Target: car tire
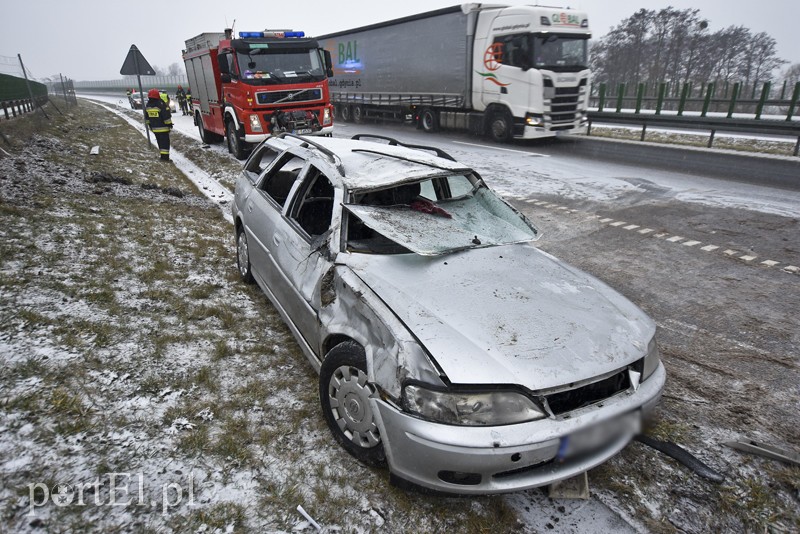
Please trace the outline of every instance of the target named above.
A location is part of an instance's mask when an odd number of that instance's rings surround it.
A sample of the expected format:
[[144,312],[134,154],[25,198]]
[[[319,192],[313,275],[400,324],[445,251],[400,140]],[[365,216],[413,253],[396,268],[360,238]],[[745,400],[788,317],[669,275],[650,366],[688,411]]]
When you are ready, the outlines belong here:
[[236,243],[237,267],[241,278],[245,283],[252,284],[254,280],[251,269],[251,264],[249,258],[249,249],[245,232],[243,228],[239,227],[236,234]]
[[237,160],[243,160],[246,158],[247,152],[244,147],[244,142],[241,137],[232,120],[226,121],[226,133],[228,150]]
[[513,120],[510,114],[506,111],[501,111],[499,110],[492,113],[488,127],[489,133],[493,140],[504,143],[510,142],[513,137]]
[[439,124],[438,115],[434,109],[430,108],[425,108],[421,111],[419,120],[421,128],[424,132],[430,133],[435,132],[439,130]]
[[370,400],[378,397],[378,390],[367,381],[365,353],[363,347],[351,341],[339,344],[330,350],[323,361],[320,369],[319,386],[320,401],[324,418],[337,442],[349,453],[362,463],[373,466],[385,465],[386,458],[380,433],[376,422],[377,418]]
[[195,117],[195,122],[198,128],[199,134],[202,142],[206,144],[211,144],[212,141],[210,132],[207,131],[204,127],[203,121],[201,116],[198,113]]

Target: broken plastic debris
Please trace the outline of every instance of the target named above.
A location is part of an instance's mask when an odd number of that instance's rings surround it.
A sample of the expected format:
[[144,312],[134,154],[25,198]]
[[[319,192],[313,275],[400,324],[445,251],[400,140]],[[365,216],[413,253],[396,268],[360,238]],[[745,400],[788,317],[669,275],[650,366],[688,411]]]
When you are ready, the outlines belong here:
[[320,531],[322,527],[305,511],[301,505],[297,505],[297,511],[307,520],[308,520],[311,525],[318,531]]
[[745,440],[741,441],[731,441],[723,443],[729,447],[741,451],[750,453],[764,457],[795,465],[800,467],[800,454],[789,450],[780,449],[780,448],[751,440]]
[[90,151],[91,156],[92,155],[96,155],[99,154],[100,149],[99,145],[97,146],[93,146]]

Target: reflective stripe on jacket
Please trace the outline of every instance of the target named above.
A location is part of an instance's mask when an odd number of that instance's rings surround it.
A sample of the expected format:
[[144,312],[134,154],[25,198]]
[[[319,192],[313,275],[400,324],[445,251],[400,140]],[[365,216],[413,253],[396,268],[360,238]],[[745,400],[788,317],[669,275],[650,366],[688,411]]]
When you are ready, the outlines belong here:
[[150,98],[147,103],[146,111],[147,117],[147,124],[152,132],[159,133],[169,132],[172,126],[171,112],[160,98],[158,99]]

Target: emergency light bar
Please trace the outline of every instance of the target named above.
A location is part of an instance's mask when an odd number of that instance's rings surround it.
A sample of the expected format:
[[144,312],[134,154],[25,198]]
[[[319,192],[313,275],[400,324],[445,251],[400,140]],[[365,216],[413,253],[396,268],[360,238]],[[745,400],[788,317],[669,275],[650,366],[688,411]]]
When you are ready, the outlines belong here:
[[240,32],[239,37],[243,39],[250,38],[301,38],[305,36],[304,31],[263,31],[259,32]]

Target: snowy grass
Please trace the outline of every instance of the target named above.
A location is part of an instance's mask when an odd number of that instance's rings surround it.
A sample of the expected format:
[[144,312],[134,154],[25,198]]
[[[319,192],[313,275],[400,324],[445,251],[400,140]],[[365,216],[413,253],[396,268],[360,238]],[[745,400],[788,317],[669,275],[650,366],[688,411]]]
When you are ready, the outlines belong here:
[[[16,121],[3,130],[13,140],[12,157],[0,159],[0,438],[0,522],[12,531],[224,531],[229,528],[261,532],[311,528],[295,510],[300,503],[319,523],[348,532],[454,531],[473,532],[521,530],[517,517],[501,497],[461,499],[433,498],[390,487],[385,470],[365,467],[352,459],[334,442],[319,412],[315,375],[278,315],[258,289],[238,281],[231,228],[214,205],[206,201],[172,165],[160,163],[138,134],[117,117],[92,108],[51,120]],[[192,156],[229,177],[237,165],[199,147]],[[72,502],[55,505],[54,486],[67,485]],[[88,155],[93,145],[101,145],[100,155]]]

